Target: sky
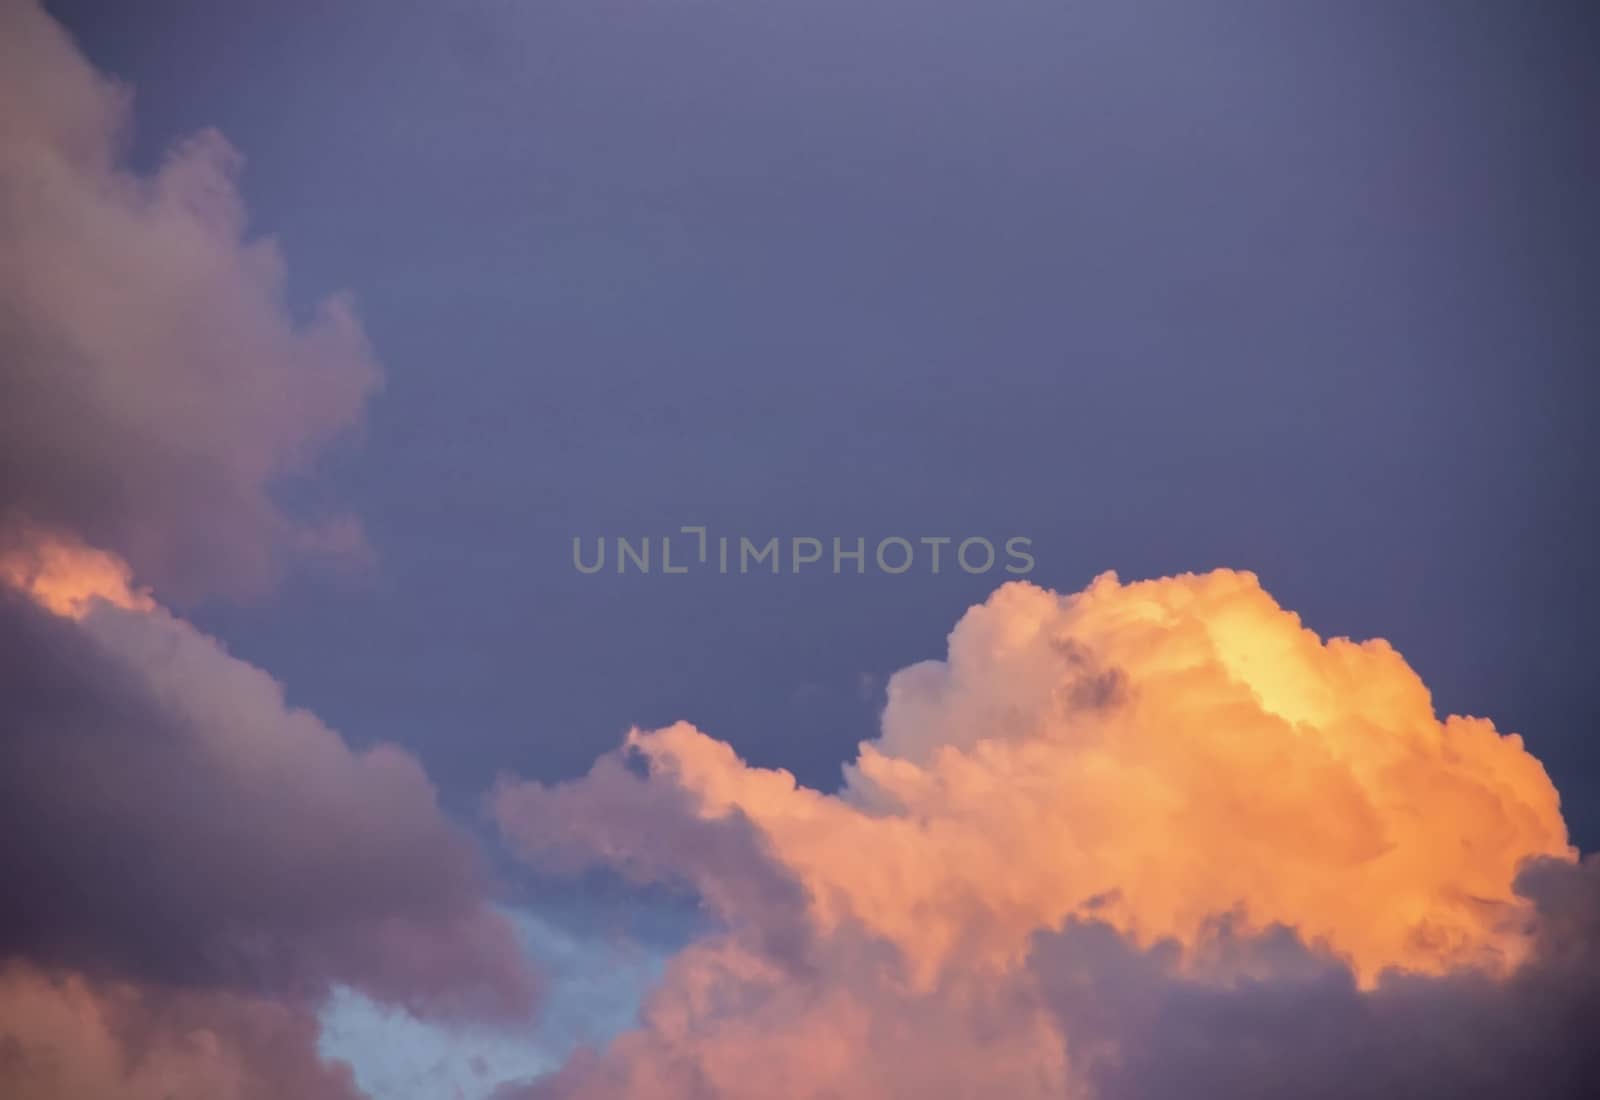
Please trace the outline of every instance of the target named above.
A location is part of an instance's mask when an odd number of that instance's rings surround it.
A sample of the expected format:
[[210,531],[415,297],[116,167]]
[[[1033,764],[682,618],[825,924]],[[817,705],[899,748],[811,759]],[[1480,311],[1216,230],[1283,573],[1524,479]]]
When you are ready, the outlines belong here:
[[[1580,1072],[1570,1028],[1599,998],[1600,826],[1591,375],[1600,359],[1596,21],[1581,3],[1217,4],[919,0],[564,0],[246,5],[0,0],[0,564],[8,831],[34,839],[0,865],[24,901],[0,925],[0,1033],[44,1054],[5,1072],[38,1096],[115,1095],[658,1100],[889,1095],[1048,1096],[1273,1095],[1339,1064],[1368,1090],[1488,1096],[1539,1066],[1555,1095]],[[782,540],[779,572],[713,569],[718,539]],[[684,573],[616,571],[617,538],[667,540]],[[969,538],[1000,549],[993,568],[968,572],[952,555]],[[1006,588],[1007,539],[1027,539],[1026,585]],[[833,541],[866,547],[863,571],[830,569]],[[897,537],[917,555],[902,574],[872,556]],[[593,575],[576,568],[573,543],[613,553]],[[1326,1046],[1306,1041],[1303,1020],[1340,1021]],[[84,1079],[49,1076],[80,1041]],[[818,539],[820,563],[793,566],[794,539]],[[1447,1052],[1495,1049],[1496,1069]],[[935,572],[922,539],[950,538]]]

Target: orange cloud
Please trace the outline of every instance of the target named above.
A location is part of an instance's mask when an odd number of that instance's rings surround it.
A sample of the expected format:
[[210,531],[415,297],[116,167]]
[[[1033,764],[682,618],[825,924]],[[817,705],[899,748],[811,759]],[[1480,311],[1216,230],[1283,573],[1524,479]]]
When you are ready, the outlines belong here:
[[[1269,596],[1251,573],[1221,571],[1124,585],[1111,574],[1067,597],[1016,582],[968,612],[950,635],[947,659],[911,666],[891,678],[880,737],[865,743],[835,793],[803,788],[787,772],[747,766],[729,746],[685,724],[629,734],[624,750],[572,785],[501,784],[492,805],[509,838],[536,864],[602,863],[637,878],[687,881],[718,914],[725,929],[682,954],[648,1007],[644,1026],[591,1066],[573,1065],[544,1096],[733,1096],[762,1063],[793,1078],[764,1096],[890,1096],[921,1071],[945,1082],[927,1095],[1073,1095],[1087,1084],[1071,1070],[1049,1001],[1084,1006],[1081,995],[1044,994],[1031,966],[1040,938],[1088,921],[1111,930],[1130,953],[1155,949],[1190,976],[1236,972],[1243,944],[1280,930],[1348,973],[1358,989],[1378,990],[1386,973],[1509,975],[1530,951],[1533,905],[1517,891],[1518,868],[1538,857],[1573,860],[1555,788],[1519,738],[1481,719],[1436,716],[1424,684],[1388,643],[1319,638]],[[895,1034],[888,1017],[922,1020],[912,1034]],[[1250,967],[1271,964],[1272,952],[1252,948]],[[645,1087],[670,1069],[677,1084]]]
[[628,737],[657,778],[687,792],[698,817],[748,820],[770,857],[802,884],[811,914],[823,929],[855,920],[898,946],[925,982],[947,964],[1014,966],[1035,931],[1089,912],[1144,942],[1170,937],[1191,943],[1216,914],[1237,910],[1249,921],[1286,923],[1345,957],[1368,980],[1388,966],[1436,973],[1460,965],[1493,966],[1519,954],[1515,870],[1529,856],[1570,854],[1556,790],[1520,740],[1479,719],[1435,717],[1426,687],[1387,642],[1322,641],[1271,599],[1251,574],[1222,571],[1125,585],[1109,574],[1073,597],[1012,583],[966,615],[951,635],[948,660],[909,667],[891,679],[880,739],[865,743],[836,795],[800,788],[787,773],[747,767],[728,746],[684,724]]
[[146,589],[134,588],[130,566],[114,555],[88,546],[70,535],[48,533],[29,527],[0,546],[0,581],[26,594],[38,604],[56,615],[81,620],[98,599],[128,611],[153,611],[156,605]]

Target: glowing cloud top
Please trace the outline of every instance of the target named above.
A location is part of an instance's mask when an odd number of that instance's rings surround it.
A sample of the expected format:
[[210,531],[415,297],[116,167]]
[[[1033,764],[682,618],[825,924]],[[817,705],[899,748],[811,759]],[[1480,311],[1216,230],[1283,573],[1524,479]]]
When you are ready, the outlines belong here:
[[[766,1066],[781,1082],[762,1095],[868,1097],[897,1094],[1042,1096],[1119,1094],[1102,1069],[1133,1067],[1129,1044],[1188,983],[1226,991],[1244,978],[1340,992],[1359,1013],[1386,1012],[1395,980],[1433,982],[1402,1013],[1408,1021],[1463,972],[1526,985],[1525,963],[1544,956],[1549,925],[1521,872],[1538,860],[1573,861],[1555,787],[1519,739],[1480,719],[1435,717],[1426,687],[1387,642],[1321,641],[1243,572],[1220,571],[1123,585],[1109,573],[1073,596],[1014,582],[968,612],[950,635],[947,659],[908,667],[891,679],[880,738],[864,744],[835,794],[800,787],[788,773],[746,766],[729,747],[686,724],[630,733],[624,748],[569,785],[504,782],[492,801],[505,833],[530,861],[557,869],[598,862],[636,879],[686,882],[716,912],[722,929],[680,954],[637,1031],[533,1090],[534,1097],[713,1097],[750,1095],[740,1083]],[[1591,872],[1573,894],[1594,893]]]

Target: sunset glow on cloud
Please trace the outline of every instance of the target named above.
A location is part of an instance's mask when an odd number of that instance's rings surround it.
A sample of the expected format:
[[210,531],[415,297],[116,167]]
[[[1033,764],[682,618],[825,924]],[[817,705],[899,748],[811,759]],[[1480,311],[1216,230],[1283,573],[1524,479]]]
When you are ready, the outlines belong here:
[[[1352,997],[1380,997],[1389,971],[1441,978],[1466,971],[1508,981],[1542,941],[1536,902],[1519,890],[1519,871],[1531,861],[1553,859],[1594,895],[1596,873],[1575,868],[1554,787],[1518,739],[1479,719],[1435,718],[1425,686],[1387,643],[1318,639],[1246,574],[1222,571],[1125,585],[1109,574],[1072,597],[1013,583],[967,614],[950,635],[948,659],[905,668],[890,681],[881,738],[865,744],[836,794],[804,789],[785,773],[747,767],[728,746],[684,724],[630,735],[623,749],[571,785],[503,784],[493,799],[496,815],[515,847],[541,867],[599,863],[640,879],[686,882],[714,908],[727,931],[684,951],[649,1004],[644,1028],[548,1087],[548,1096],[731,1097],[760,1066],[780,1077],[770,1096],[883,1096],[913,1080],[923,1095],[1091,1096],[1100,1056],[1074,1051],[1072,1015],[1104,1012],[1095,959],[1040,969],[1091,925],[1132,958],[1154,950],[1166,981],[1301,983],[1306,972],[1347,973]],[[1113,1032],[1095,1039],[1114,1047],[1132,1037]]]
[[316,1008],[336,986],[347,986],[424,1019],[527,1021],[536,987],[510,923],[490,906],[485,868],[467,835],[441,814],[431,784],[412,755],[387,744],[356,751],[312,715],[287,705],[277,682],[128,586],[127,571],[110,555],[67,542],[44,542],[2,560],[0,596],[8,723],[0,749],[0,790],[8,831],[27,840],[0,857],[0,874],[20,900],[0,918],[0,1027],[13,1043],[0,1080],[29,1097],[353,1096],[345,1072],[318,1061]]
[[388,743],[356,749],[308,712],[287,704],[281,684],[161,605],[169,597],[263,592],[290,556],[360,547],[358,530],[338,519],[303,522],[278,507],[268,489],[355,420],[377,377],[358,326],[338,299],[299,327],[281,302],[282,263],[270,242],[244,240],[231,151],[213,135],[182,144],[152,177],[121,166],[127,97],[93,70],[35,4],[0,1],[0,348],[7,365],[0,415],[0,697],[0,817],[8,840],[0,867],[0,1093],[28,1100],[266,1100],[357,1096],[348,1069],[319,1058],[317,1009],[340,986],[423,1019],[528,1023],[537,988],[510,921],[490,905],[487,865],[467,832],[446,818],[416,757]]
[[[243,158],[220,133],[187,123],[158,157],[131,141],[135,91],[96,65],[35,0],[0,0],[0,1098],[4,1100],[1554,1100],[1590,1095],[1600,1064],[1600,858],[1585,847],[1583,761],[1512,708],[1459,706],[1444,685],[1463,650],[1321,636],[1321,605],[1266,566],[1156,576],[1193,562],[1258,562],[1234,533],[1283,521],[1230,493],[1252,477],[1286,500],[1303,492],[1252,451],[1203,518],[1217,541],[1181,542],[1185,562],[1108,553],[1154,579],[1057,567],[987,592],[975,571],[583,571],[576,596],[566,550],[588,490],[509,449],[490,462],[460,437],[546,435],[573,469],[590,457],[640,530],[672,529],[650,476],[674,447],[722,482],[697,524],[832,498],[810,471],[833,460],[853,484],[884,428],[923,417],[930,450],[839,514],[909,522],[919,495],[967,502],[959,519],[983,524],[1005,514],[996,494],[1025,482],[998,458],[988,480],[957,464],[953,446],[972,426],[938,401],[999,401],[989,444],[1041,441],[1028,512],[1092,526],[1039,385],[1006,385],[969,348],[925,378],[814,398],[788,373],[768,391],[742,366],[658,416],[627,416],[626,397],[656,369],[605,340],[637,323],[650,342],[675,329],[698,276],[737,273],[698,349],[891,358],[901,333],[874,312],[892,273],[861,264],[874,288],[860,341],[797,342],[771,318],[754,338],[727,320],[798,308],[785,279],[803,264],[816,222],[779,226],[794,255],[718,251],[773,219],[741,189],[818,159],[790,154],[747,170],[769,130],[807,129],[802,95],[712,161],[717,190],[658,151],[666,176],[591,195],[561,158],[607,154],[605,106],[556,49],[539,63],[575,87],[582,140],[528,154],[561,218],[494,224],[497,243],[525,231],[603,302],[560,288],[560,263],[539,270],[560,310],[601,316],[588,354],[627,363],[595,382],[564,312],[528,326],[571,336],[571,402],[518,386],[479,415],[419,413],[471,388],[479,334],[426,322],[394,341],[427,365],[392,377],[409,402],[389,420],[388,466],[306,478],[364,424],[384,375],[351,297],[290,289],[283,251],[253,228],[240,187]],[[433,271],[380,220],[359,222],[412,185],[440,206],[516,191],[468,157],[431,156],[428,96],[464,93],[488,147],[561,98],[495,74],[500,41],[474,7],[435,36],[429,17],[383,11],[412,42],[447,39],[437,88],[404,66],[406,172],[361,176],[352,158],[320,178],[358,224],[398,314],[448,300],[523,308],[512,257],[452,253]],[[923,265],[924,236],[904,187],[873,184],[863,164],[828,162],[848,198],[819,223],[846,241],[875,201],[913,228],[883,255]],[[1232,436],[1208,383],[1178,382],[1167,422],[1135,382],[1119,412],[1215,448]],[[682,100],[622,95],[624,115],[653,132],[728,100],[717,64],[692,73]],[[745,466],[803,395],[839,453]],[[368,567],[381,533],[405,555],[362,599],[330,600],[304,563]],[[1424,574],[1453,549],[1443,534],[1419,549],[1376,520],[1345,546]],[[834,65],[848,91],[914,114],[927,88],[865,62]],[[876,663],[843,642],[876,615],[858,600],[870,583],[914,639]],[[1147,440],[1098,458],[1130,466],[1172,498],[1181,461]],[[530,6],[578,44],[613,43],[585,5]],[[1555,643],[1525,656],[1526,697],[1574,679]],[[301,106],[364,141],[356,78],[335,109],[310,90]],[[1416,613],[1463,638],[1495,637],[1442,596]],[[623,284],[646,286],[656,246],[679,266],[631,320]],[[728,714],[812,724],[812,756]],[[479,478],[513,470],[517,499],[465,505]],[[655,54],[655,31],[596,54],[627,70]],[[505,742],[474,725],[479,698],[507,699]],[[1270,397],[1273,446],[1298,447],[1286,398]],[[589,450],[578,412],[626,440],[614,453]],[[950,312],[1009,319],[963,283]],[[524,578],[557,561],[543,600],[490,577]],[[1551,582],[1560,614],[1588,634],[1567,576]],[[638,218],[639,241],[613,249],[595,225]],[[785,77],[838,110],[808,61]],[[680,175],[694,184],[685,207],[653,211]],[[1034,353],[986,335],[984,356]],[[190,51],[196,65],[227,68],[226,51]],[[838,647],[804,668],[777,655]],[[1055,340],[1060,286],[1041,291]],[[1108,512],[1135,510],[1131,492],[1108,490]],[[595,680],[563,683],[571,651]],[[1361,416],[1403,399],[1363,394]]]
[[156,607],[148,592],[133,588],[131,569],[113,554],[87,547],[73,538],[26,528],[10,537],[11,545],[0,547],[0,581],[22,591],[47,610],[74,619],[83,619],[97,599],[129,611],[151,611]]

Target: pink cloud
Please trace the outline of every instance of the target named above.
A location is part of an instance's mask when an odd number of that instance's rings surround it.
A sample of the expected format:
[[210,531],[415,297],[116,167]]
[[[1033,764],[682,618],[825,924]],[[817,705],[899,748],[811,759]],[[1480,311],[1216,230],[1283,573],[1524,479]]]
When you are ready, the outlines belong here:
[[243,203],[235,184],[242,158],[217,133],[200,133],[174,146],[157,172],[143,176],[123,164],[130,95],[95,72],[63,32],[34,3],[0,4],[0,299],[6,303],[0,353],[8,364],[0,392],[0,463],[11,473],[0,496],[0,523],[22,518],[71,531],[129,561],[138,577],[170,597],[191,598],[211,591],[256,592],[272,581],[286,555],[305,549],[362,556],[365,546],[349,519],[304,521],[285,512],[271,497],[275,482],[307,469],[322,448],[355,425],[380,376],[350,301],[336,294],[303,319],[293,317],[283,297],[284,261],[271,240],[248,237]]

